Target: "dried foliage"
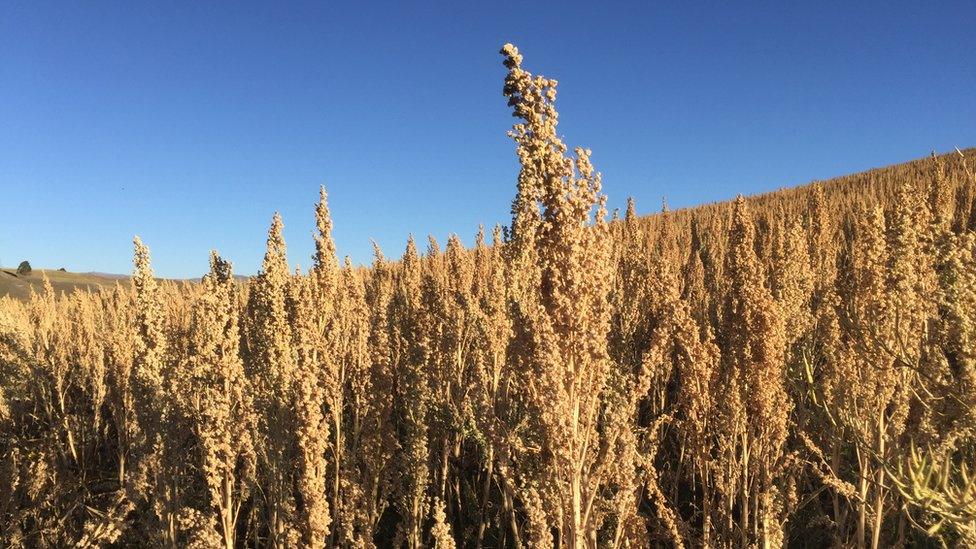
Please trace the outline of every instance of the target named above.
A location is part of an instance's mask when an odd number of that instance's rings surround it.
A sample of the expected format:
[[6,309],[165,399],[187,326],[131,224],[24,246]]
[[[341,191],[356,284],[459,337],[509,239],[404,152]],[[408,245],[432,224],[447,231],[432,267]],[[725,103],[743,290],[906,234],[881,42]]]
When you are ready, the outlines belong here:
[[273,218],[261,272],[252,279],[234,279],[230,265],[214,252],[202,282],[177,284],[154,278],[147,247],[136,238],[134,277],[112,289],[57,295],[49,284],[25,301],[0,299],[0,542],[3,546],[330,547],[718,547],[976,545],[976,182],[962,152],[728,203],[639,217],[631,200],[623,217],[607,218],[600,177],[586,148],[570,151],[557,132],[556,81],[529,73],[517,48],[504,46],[505,96],[516,120],[510,133],[521,166],[510,227],[479,232],[471,250],[452,234],[443,250],[432,237],[422,255],[411,237],[400,261],[387,260],[377,246],[370,268],[337,259],[325,189],[314,210],[317,232],[310,271],[290,271],[280,215]]

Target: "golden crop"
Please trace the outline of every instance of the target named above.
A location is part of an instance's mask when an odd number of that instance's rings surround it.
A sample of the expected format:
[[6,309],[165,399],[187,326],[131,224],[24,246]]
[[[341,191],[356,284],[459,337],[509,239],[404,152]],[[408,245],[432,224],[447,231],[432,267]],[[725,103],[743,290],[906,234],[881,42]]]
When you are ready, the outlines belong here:
[[747,199],[639,218],[631,200],[624,216],[608,218],[600,179],[585,148],[570,152],[557,133],[556,81],[528,73],[515,46],[504,46],[505,96],[518,121],[510,131],[521,166],[510,227],[481,232],[470,251],[453,235],[443,251],[432,237],[422,255],[411,237],[399,262],[377,253],[369,269],[338,262],[325,189],[316,208],[315,255],[309,272],[290,272],[280,215],[273,218],[261,273],[246,282],[235,281],[229,263],[214,253],[201,284],[160,283],[152,273],[148,248],[136,238],[133,283],[57,296],[50,285],[26,301],[0,299],[0,543],[4,546],[326,547],[761,547],[804,546],[873,547],[926,543],[976,545],[976,181],[962,153]]

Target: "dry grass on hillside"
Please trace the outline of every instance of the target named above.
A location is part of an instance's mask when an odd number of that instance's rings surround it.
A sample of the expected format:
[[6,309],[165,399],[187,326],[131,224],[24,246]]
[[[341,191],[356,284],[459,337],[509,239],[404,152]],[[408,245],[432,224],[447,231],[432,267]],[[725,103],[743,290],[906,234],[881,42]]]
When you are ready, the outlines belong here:
[[9,296],[16,299],[27,299],[32,289],[36,293],[43,291],[44,279],[46,275],[56,293],[69,293],[77,289],[82,290],[96,290],[100,288],[114,286],[119,279],[113,277],[87,273],[75,273],[56,270],[42,269],[36,269],[25,275],[18,275],[16,269],[0,268],[0,297]]

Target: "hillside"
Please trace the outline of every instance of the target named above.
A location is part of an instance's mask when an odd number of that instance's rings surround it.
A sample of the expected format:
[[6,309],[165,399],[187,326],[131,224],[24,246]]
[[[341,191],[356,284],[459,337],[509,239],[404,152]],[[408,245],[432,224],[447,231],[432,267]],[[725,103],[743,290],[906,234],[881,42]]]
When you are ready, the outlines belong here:
[[[772,228],[792,220],[804,220],[809,214],[808,209],[817,189],[823,190],[834,239],[841,239],[843,232],[859,209],[879,206],[886,209],[892,207],[898,185],[907,184],[922,198],[927,200],[928,186],[937,177],[936,164],[930,155],[916,159],[824,180],[815,180],[807,184],[785,187],[769,192],[746,197],[746,202],[755,213],[760,230],[760,237],[768,246],[775,232]],[[937,155],[943,171],[941,178],[945,191],[946,213],[952,221],[953,230],[960,233],[976,227],[976,190],[970,182],[960,153],[971,162],[976,155],[976,147]],[[684,245],[691,245],[692,232],[703,238],[715,240],[714,245],[721,246],[728,230],[735,199],[675,210],[669,215],[679,240]],[[650,242],[655,242],[659,233],[660,214],[641,216],[640,224]]]
[[9,296],[18,299],[25,299],[29,296],[31,288],[37,292],[42,290],[45,275],[57,293],[69,293],[76,289],[88,290],[106,286],[112,286],[117,282],[126,280],[116,275],[97,273],[76,273],[45,269],[36,269],[26,275],[17,275],[15,269],[3,267],[0,271],[0,297]]

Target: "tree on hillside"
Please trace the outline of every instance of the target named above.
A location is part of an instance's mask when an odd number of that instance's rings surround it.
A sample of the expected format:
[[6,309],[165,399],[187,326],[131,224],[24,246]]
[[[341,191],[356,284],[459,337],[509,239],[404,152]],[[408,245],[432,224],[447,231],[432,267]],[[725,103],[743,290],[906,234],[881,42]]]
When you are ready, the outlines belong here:
[[30,274],[32,270],[31,266],[28,261],[24,260],[19,265],[16,271],[18,275],[25,275]]

